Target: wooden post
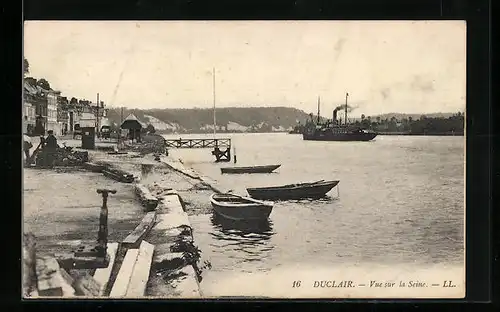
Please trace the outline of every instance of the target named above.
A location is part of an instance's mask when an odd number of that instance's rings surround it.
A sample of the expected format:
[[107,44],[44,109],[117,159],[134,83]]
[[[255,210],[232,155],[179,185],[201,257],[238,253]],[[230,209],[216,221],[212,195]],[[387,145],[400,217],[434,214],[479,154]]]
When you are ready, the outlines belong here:
[[36,265],[35,242],[35,236],[31,233],[24,233],[23,236],[23,294],[26,298],[32,291],[36,289]]

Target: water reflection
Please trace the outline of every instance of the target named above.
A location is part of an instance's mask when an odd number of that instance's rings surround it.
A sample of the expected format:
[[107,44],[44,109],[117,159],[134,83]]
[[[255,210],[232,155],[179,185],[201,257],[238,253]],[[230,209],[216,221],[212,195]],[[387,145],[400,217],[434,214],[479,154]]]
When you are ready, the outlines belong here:
[[264,220],[250,221],[242,221],[230,220],[222,217],[215,213],[212,213],[211,220],[214,227],[219,230],[222,234],[230,236],[236,236],[245,238],[250,237],[258,237],[263,240],[269,240],[272,235],[274,234],[272,221],[268,219]]
[[316,205],[320,203],[330,203],[335,201],[339,199],[339,196],[336,194],[332,195],[326,194],[326,195],[320,198],[314,198],[316,199],[311,198],[307,198],[295,200],[289,200],[286,202],[294,203],[298,203],[307,205],[308,204],[316,204]]
[[270,240],[274,234],[272,221],[268,220],[254,221],[239,221],[229,220],[219,216],[214,212],[211,217],[211,221],[213,226],[213,232],[211,234],[214,239],[213,247],[227,253],[229,258],[235,258],[244,262],[261,261],[269,256],[274,247]]

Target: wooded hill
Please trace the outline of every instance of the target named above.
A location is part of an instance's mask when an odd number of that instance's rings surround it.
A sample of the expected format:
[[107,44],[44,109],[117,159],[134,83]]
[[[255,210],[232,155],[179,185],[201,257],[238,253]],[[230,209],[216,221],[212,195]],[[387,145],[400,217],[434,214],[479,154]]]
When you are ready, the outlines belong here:
[[[303,123],[309,118],[308,114],[301,110],[295,108],[285,107],[225,107],[216,109],[216,124],[223,130],[241,132],[249,131],[254,132],[285,131],[294,127],[299,121]],[[147,110],[123,108],[123,118],[126,118],[132,112],[137,118],[145,123],[152,123],[154,127],[161,131],[161,123],[166,123],[165,127],[170,131],[185,132],[209,132],[213,127],[213,109],[151,109]],[[119,124],[122,116],[120,108],[110,108],[108,112],[108,117],[112,123]],[[154,117],[155,120],[151,120],[150,116]]]

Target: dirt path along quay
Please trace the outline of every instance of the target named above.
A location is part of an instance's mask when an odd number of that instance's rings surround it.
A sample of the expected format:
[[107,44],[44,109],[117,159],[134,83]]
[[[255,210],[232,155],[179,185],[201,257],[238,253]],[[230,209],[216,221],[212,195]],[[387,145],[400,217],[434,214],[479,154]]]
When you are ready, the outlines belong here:
[[119,183],[107,178],[100,174],[77,169],[70,169],[63,171],[32,169],[24,169],[23,206],[23,232],[32,232],[36,237],[37,251],[48,254],[66,251],[68,247],[62,246],[61,242],[71,240],[96,240],[99,226],[99,215],[102,204],[102,196],[96,193],[96,188],[112,188],[117,190],[116,194],[108,196],[108,242],[120,242],[137,226],[144,214],[142,207],[135,198],[132,184]]

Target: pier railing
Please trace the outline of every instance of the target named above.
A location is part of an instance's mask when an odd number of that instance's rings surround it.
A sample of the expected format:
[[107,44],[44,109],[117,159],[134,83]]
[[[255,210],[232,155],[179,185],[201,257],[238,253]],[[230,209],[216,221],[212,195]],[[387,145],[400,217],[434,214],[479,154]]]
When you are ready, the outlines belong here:
[[226,138],[224,139],[166,139],[166,144],[167,148],[231,148],[231,139]]

